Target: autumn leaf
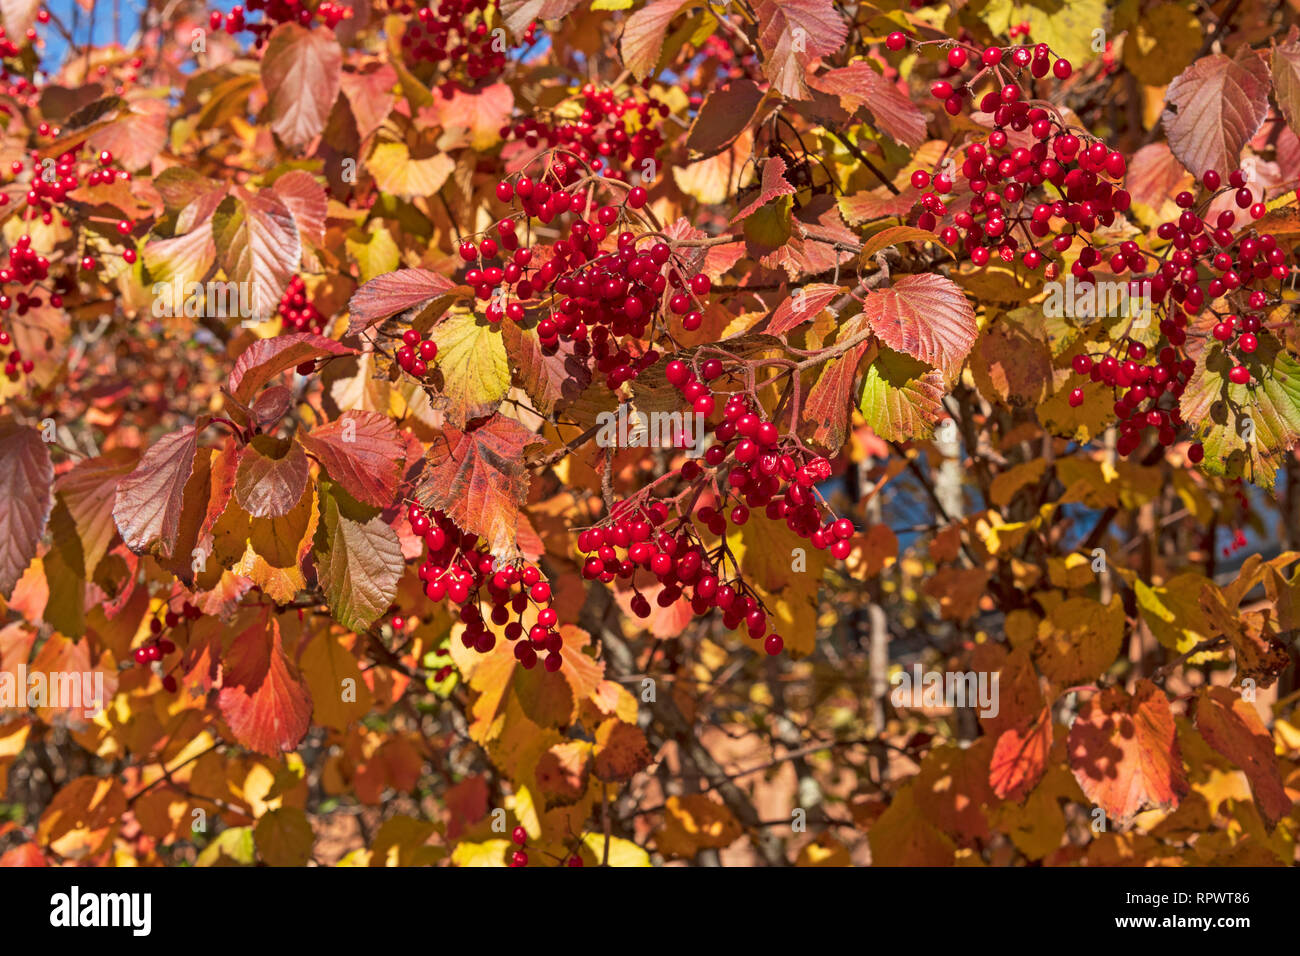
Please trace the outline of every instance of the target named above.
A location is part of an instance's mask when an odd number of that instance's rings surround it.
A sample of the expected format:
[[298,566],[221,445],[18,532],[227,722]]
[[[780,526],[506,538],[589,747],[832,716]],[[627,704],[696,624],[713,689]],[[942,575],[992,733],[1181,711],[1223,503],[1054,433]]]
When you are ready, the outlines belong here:
[[238,635],[223,656],[221,688],[218,697],[220,712],[240,744],[266,756],[277,756],[282,752],[294,750],[306,735],[312,710],[310,693],[283,651],[279,622],[274,616],[261,613]]
[[325,543],[315,551],[318,568],[334,618],[349,629],[364,632],[392,603],[405,564],[396,532],[378,516],[365,521],[355,520],[342,512],[335,496],[327,493],[323,498],[322,532]]
[[974,312],[964,293],[951,280],[933,274],[903,276],[889,288],[869,291],[863,311],[872,329],[883,342],[895,351],[908,354],[948,373],[955,371],[968,355],[978,333]]
[[1256,805],[1271,828],[1292,810],[1293,801],[1283,785],[1274,755],[1273,739],[1264,725],[1255,706],[1226,687],[1201,688],[1195,699],[1195,720],[1197,729],[1211,746],[1243,770],[1249,780]]
[[341,47],[331,31],[323,27],[308,29],[287,21],[271,31],[261,63],[261,75],[269,97],[268,108],[273,131],[289,147],[303,147],[322,132],[339,91],[343,55]]
[[400,440],[397,428],[389,417],[378,412],[348,410],[332,422],[326,422],[298,436],[305,449],[318,459],[329,477],[340,484],[359,502],[383,508],[392,504],[405,454],[405,444]]
[[170,555],[177,536],[183,502],[182,493],[193,469],[199,427],[191,425],[165,436],[146,451],[135,468],[117,483],[112,517],[127,546],[138,554],[157,542],[163,555]]
[[304,362],[329,357],[356,354],[354,350],[335,341],[309,332],[299,332],[256,341],[243,352],[235,363],[228,378],[228,391],[239,401],[247,403],[260,388],[276,376]]
[[38,431],[7,420],[0,424],[0,594],[7,598],[35,555],[38,543],[48,521],[52,504],[53,469],[48,448]]
[[519,509],[526,499],[529,479],[524,460],[526,450],[543,440],[516,422],[497,414],[481,425],[463,433],[450,426],[445,429],[446,445],[431,449],[425,474],[416,490],[416,496],[425,508],[443,511],[462,529],[479,536],[494,554],[511,554],[515,552]]
[[1140,810],[1155,807],[1174,808],[1189,790],[1167,696],[1149,680],[1139,680],[1132,696],[1119,687],[1103,690],[1083,703],[1067,737],[1070,766],[1084,794],[1124,828]]
[[447,295],[457,288],[455,283],[439,274],[424,269],[410,268],[375,277],[362,285],[347,303],[350,315],[349,332],[355,334],[395,314],[409,309],[420,310],[439,297]]
[[1166,91],[1166,108],[1161,118],[1168,136],[1170,149],[1183,165],[1199,179],[1207,169],[1216,169],[1224,175],[1238,167],[1241,150],[1260,128],[1268,111],[1269,72],[1267,63],[1244,46],[1236,60],[1222,54],[1213,54],[1197,60],[1175,78]]

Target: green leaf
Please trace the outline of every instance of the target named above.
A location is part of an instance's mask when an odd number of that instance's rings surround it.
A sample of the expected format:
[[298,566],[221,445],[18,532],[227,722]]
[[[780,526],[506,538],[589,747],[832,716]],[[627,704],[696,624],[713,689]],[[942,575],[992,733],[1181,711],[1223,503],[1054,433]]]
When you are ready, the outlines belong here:
[[445,401],[444,412],[453,423],[462,428],[469,420],[491,414],[509,391],[511,374],[501,330],[471,313],[462,312],[448,317],[436,327],[432,336],[438,347],[434,385]]
[[880,437],[888,441],[899,441],[932,436],[935,424],[942,414],[943,379],[939,371],[914,358],[881,346],[878,355],[866,368],[859,408],[867,422]]
[[1211,474],[1245,478],[1270,490],[1287,452],[1300,438],[1300,363],[1288,353],[1271,333],[1262,330],[1258,335],[1258,347],[1245,364],[1253,376],[1250,385],[1231,384],[1226,376],[1235,363],[1217,343],[1198,367],[1181,398],[1181,415],[1195,430],[1204,446],[1205,455],[1202,467]]
[[404,567],[404,561],[399,540],[395,531],[378,516],[364,523],[342,516],[338,501],[332,493],[323,497],[323,539],[326,546],[318,546],[314,553],[334,619],[351,630],[363,632],[393,603]]

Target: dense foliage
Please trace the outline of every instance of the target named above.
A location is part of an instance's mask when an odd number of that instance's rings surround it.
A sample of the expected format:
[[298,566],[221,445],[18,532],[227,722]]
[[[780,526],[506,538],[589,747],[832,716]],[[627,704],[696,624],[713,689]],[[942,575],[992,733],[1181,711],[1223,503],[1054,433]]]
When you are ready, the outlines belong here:
[[1296,638],[1300,628],[1300,332],[1297,318],[1300,38],[1286,3],[1070,0],[844,3],[834,0],[398,0],[257,0],[232,9],[151,2],[133,40],[104,40],[104,3],[60,10],[4,0],[0,300],[0,864],[645,865],[671,861],[770,865],[1293,864],[1300,781]]

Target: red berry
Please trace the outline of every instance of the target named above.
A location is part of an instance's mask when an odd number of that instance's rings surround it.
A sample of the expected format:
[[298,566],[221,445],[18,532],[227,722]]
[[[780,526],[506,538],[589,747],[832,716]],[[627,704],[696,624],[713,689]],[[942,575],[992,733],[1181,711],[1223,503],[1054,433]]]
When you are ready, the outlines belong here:
[[901,32],[896,31],[889,34],[886,39],[886,45],[888,49],[895,52],[903,49],[906,44],[906,36]]
[[768,655],[773,656],[780,654],[784,646],[783,638],[779,635],[774,633],[768,635],[764,641],[764,649]]
[[522,826],[516,826],[512,833],[512,839],[515,844],[522,846],[526,843],[527,838],[527,834],[525,830]]

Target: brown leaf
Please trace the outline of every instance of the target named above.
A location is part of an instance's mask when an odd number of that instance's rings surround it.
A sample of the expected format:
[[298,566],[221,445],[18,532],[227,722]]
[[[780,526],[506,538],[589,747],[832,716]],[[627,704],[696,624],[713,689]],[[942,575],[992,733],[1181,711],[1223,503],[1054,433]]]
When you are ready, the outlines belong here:
[[310,692],[283,651],[278,619],[262,614],[236,637],[223,656],[221,688],[218,698],[219,709],[238,742],[256,752],[272,757],[294,750],[306,735],[312,710]]
[[1272,737],[1265,727],[1255,706],[1226,687],[1201,688],[1195,699],[1195,721],[1197,729],[1211,746],[1243,770],[1249,781],[1256,804],[1270,828],[1291,811],[1293,803],[1284,786],[1280,775]]
[[268,105],[272,130],[289,147],[304,147],[323,130],[339,91],[343,56],[341,47],[332,32],[324,26],[309,30],[290,21],[279,25],[271,32],[261,63],[262,78],[269,96]]
[[254,517],[278,517],[288,514],[301,499],[308,480],[310,463],[301,444],[293,439],[277,439],[268,435],[258,435],[244,448],[237,471],[234,494],[241,507]]
[[446,441],[431,448],[425,473],[415,494],[424,507],[443,511],[461,528],[479,536],[496,554],[510,554],[515,550],[519,508],[526,501],[529,477],[525,464],[525,450],[543,440],[513,420],[496,413],[484,425],[463,433],[449,425],[444,430]]
[[53,468],[47,445],[38,431],[11,421],[0,422],[0,595],[9,599],[14,588],[33,558],[49,517],[52,505]]
[[456,282],[427,269],[409,268],[378,276],[360,286],[349,300],[349,334],[356,334],[397,313],[410,309],[420,310],[439,297],[448,294],[457,288]]
[[118,482],[112,516],[127,546],[136,553],[143,553],[157,540],[162,554],[169,556],[176,541],[183,501],[182,493],[193,470],[199,429],[192,424],[165,436],[147,450],[134,470]]
[[978,333],[974,311],[962,290],[949,279],[934,273],[903,276],[889,288],[869,291],[863,312],[877,336],[894,350],[906,353],[950,373],[957,369],[969,353]]
[[894,83],[886,79],[867,61],[859,61],[811,78],[810,82],[816,88],[838,96],[844,109],[851,113],[864,106],[869,110],[878,127],[898,143],[914,149],[925,141],[926,127],[925,115]]
[[355,350],[342,345],[338,342],[312,333],[300,332],[256,341],[240,355],[229,375],[227,389],[239,401],[247,403],[260,388],[276,376],[306,361],[327,357],[356,354]]
[[709,93],[701,106],[688,134],[686,144],[696,160],[713,156],[730,146],[753,121],[764,98],[764,92],[752,80],[741,78],[732,81],[722,88]]
[[75,523],[84,559],[84,572],[88,580],[110,546],[117,531],[113,518],[116,490],[120,480],[134,469],[138,457],[131,449],[114,449],[97,458],[81,460],[55,482],[56,493],[63,502]]
[[1209,55],[1196,61],[1176,77],[1166,90],[1166,107],[1162,119],[1171,150],[1181,163],[1199,179],[1208,168],[1225,174],[1237,168],[1242,148],[1260,128],[1268,112],[1269,65],[1246,45],[1236,59],[1220,54]]

